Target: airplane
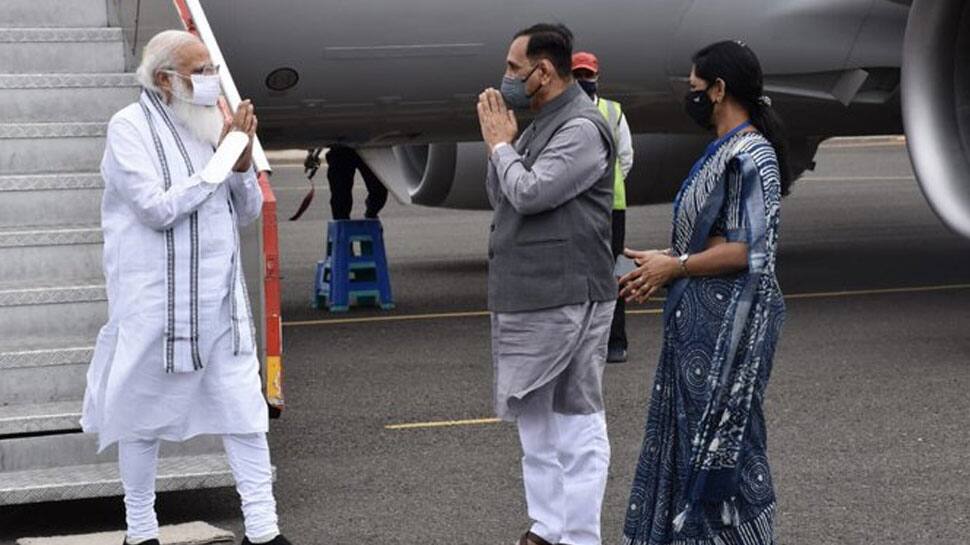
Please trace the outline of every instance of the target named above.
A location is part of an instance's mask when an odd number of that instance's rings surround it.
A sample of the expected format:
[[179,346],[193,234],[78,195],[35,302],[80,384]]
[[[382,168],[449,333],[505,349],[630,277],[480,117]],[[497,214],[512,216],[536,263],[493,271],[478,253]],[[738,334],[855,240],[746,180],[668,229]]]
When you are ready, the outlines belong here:
[[481,145],[474,105],[481,90],[500,82],[508,44],[515,31],[539,21],[563,22],[574,32],[576,49],[596,52],[602,65],[600,95],[621,102],[635,138],[635,164],[627,182],[630,204],[670,201],[697,154],[711,138],[692,125],[682,107],[692,52],[709,43],[726,38],[743,40],[761,57],[767,92],[788,127],[794,173],[812,168],[819,143],[830,137],[905,133],[918,177],[933,208],[952,229],[970,237],[970,2],[959,0],[641,0],[484,2],[467,0],[361,0],[264,2],[256,0],[207,0],[203,6],[242,94],[259,105],[261,140],[266,148],[309,148],[339,143],[353,146],[401,201],[426,206],[487,209],[483,183],[486,158]]
[[[701,148],[712,138],[692,126],[682,107],[691,54],[708,43],[726,38],[743,40],[759,54],[766,72],[767,93],[787,123],[796,173],[812,167],[819,143],[830,136],[905,134],[914,168],[930,204],[950,228],[970,238],[970,0],[522,0],[276,0],[79,1],[66,3],[8,0],[0,25],[8,41],[0,50],[5,66],[4,112],[17,121],[0,123],[4,144],[0,192],[4,192],[0,251],[7,276],[23,280],[0,293],[0,306],[19,309],[0,322],[0,334],[11,341],[0,353],[1,390],[9,403],[0,417],[0,481],[16,483],[0,489],[0,505],[117,494],[119,481],[105,482],[108,460],[95,455],[93,438],[77,432],[84,375],[96,335],[108,314],[103,285],[90,283],[101,274],[100,191],[98,169],[107,117],[139,93],[132,73],[141,46],[160,29],[195,27],[224,67],[220,74],[228,105],[239,103],[239,92],[255,101],[260,119],[260,140],[267,149],[312,148],[340,143],[356,147],[380,178],[403,202],[435,207],[486,208],[484,148],[480,140],[474,103],[480,90],[499,83],[509,42],[515,31],[541,21],[566,23],[576,35],[576,48],[596,52],[603,68],[601,95],[621,101],[635,135],[636,164],[628,182],[629,202],[639,204],[669,200]],[[267,400],[277,416],[282,409],[282,328],[276,212],[265,156],[258,145],[254,154],[266,200],[263,218],[241,232]],[[230,485],[228,469],[196,454],[221,452],[221,443],[201,441],[163,453],[175,461],[159,478],[169,489]]]

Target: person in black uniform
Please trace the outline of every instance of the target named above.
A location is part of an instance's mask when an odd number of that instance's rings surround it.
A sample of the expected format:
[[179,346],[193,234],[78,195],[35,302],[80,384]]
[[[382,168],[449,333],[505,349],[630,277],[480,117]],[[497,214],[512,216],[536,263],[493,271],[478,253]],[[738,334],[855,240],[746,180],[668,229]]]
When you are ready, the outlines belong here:
[[326,156],[328,167],[327,176],[331,193],[330,202],[333,220],[349,220],[353,205],[353,196],[352,192],[355,172],[360,171],[368,192],[366,200],[365,218],[372,219],[377,219],[379,213],[387,202],[388,192],[386,188],[353,148],[339,145],[330,146]]

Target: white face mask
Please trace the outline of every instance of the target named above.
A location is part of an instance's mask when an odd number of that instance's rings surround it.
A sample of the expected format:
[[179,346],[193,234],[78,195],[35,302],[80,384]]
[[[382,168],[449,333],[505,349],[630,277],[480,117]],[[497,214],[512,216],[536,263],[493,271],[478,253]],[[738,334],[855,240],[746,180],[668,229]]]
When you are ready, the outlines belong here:
[[[212,106],[216,105],[221,93],[221,88],[219,75],[215,74],[211,75],[195,74],[191,74],[191,78],[193,89],[191,96],[187,97],[183,93],[176,91],[176,87],[185,87],[173,85],[173,95],[180,100],[200,106]],[[169,73],[177,76],[184,79],[185,75],[172,71],[166,71]]]
[[193,74],[191,78],[193,85],[193,93],[192,102],[197,105],[204,106],[215,106],[221,93],[220,79],[218,75],[207,75]]

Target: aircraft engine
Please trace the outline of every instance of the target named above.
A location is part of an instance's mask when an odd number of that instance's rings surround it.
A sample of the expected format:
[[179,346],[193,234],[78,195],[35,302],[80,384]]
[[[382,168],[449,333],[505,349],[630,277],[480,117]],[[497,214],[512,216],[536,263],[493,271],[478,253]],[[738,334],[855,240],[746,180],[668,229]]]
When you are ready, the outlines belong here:
[[445,143],[402,145],[374,148],[362,148],[358,151],[370,167],[388,188],[401,202],[436,207],[475,209],[484,209],[489,207],[484,184],[486,169],[486,156],[484,146],[481,142],[453,142]]
[[902,79],[902,107],[909,152],[923,192],[934,210],[949,227],[961,235],[970,238],[970,0],[915,0],[912,4],[904,41]]
[[485,146],[482,142],[458,142],[456,143],[439,143],[424,145],[409,145],[395,146],[394,152],[405,173],[412,203],[427,206],[441,206],[451,208],[488,208],[488,202],[484,184],[487,162]]

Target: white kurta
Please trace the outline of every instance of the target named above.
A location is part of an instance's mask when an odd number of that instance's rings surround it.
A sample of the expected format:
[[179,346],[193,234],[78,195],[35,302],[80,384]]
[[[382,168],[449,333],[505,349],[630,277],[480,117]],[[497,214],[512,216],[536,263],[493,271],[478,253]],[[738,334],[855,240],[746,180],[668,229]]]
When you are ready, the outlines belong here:
[[[248,301],[240,270],[237,228],[256,219],[261,211],[262,196],[254,173],[231,173],[226,180],[205,180],[201,174],[189,175],[172,130],[176,132],[197,173],[202,171],[214,152],[210,145],[199,140],[177,122],[170,109],[143,93],[142,100],[118,112],[109,123],[106,148],[101,168],[105,183],[102,211],[104,239],[104,266],[109,306],[109,321],[100,331],[89,370],[81,424],[85,432],[98,432],[100,450],[123,438],[181,441],[200,434],[240,434],[268,431],[267,407],[263,398]],[[190,215],[197,211],[197,257],[192,259],[188,236],[166,237],[166,231],[187,235]],[[167,190],[156,145],[164,147],[171,187]],[[189,287],[191,276],[197,277],[194,310],[188,311]],[[166,361],[174,361],[183,372],[168,372]],[[155,133],[154,137],[144,109],[151,111]],[[190,319],[193,325],[193,342],[187,334]],[[179,346],[166,357],[166,346]],[[203,366],[193,371],[194,361]]]

